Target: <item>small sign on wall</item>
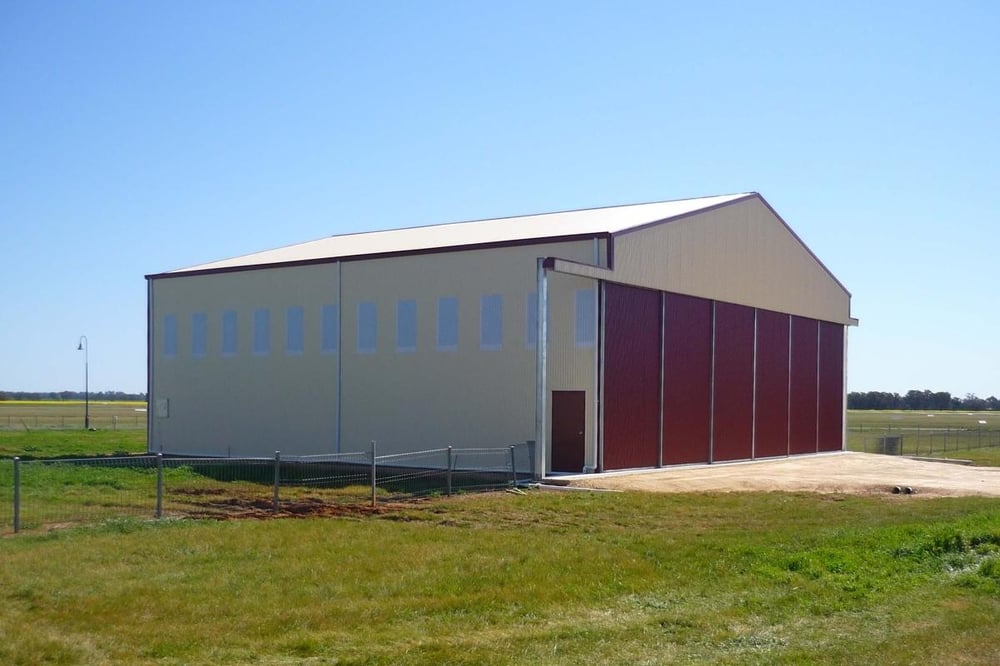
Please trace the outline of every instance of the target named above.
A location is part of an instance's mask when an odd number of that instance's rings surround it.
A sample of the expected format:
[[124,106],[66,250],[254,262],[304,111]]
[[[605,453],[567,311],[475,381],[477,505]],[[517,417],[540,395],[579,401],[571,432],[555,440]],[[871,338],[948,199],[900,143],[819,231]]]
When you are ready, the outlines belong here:
[[157,418],[164,418],[164,419],[169,417],[169,399],[164,398],[160,398],[155,400],[155,414]]

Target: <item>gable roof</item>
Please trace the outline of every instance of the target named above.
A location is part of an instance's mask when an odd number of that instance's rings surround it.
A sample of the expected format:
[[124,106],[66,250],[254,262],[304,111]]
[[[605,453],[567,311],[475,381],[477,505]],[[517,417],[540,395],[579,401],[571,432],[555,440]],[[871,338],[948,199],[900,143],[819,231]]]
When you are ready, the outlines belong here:
[[543,241],[558,238],[605,236],[696,213],[744,199],[759,196],[755,193],[739,193],[716,196],[491,219],[333,236],[312,241],[175,270],[146,277],[167,277],[210,272],[222,272],[270,266],[316,263],[352,258]]

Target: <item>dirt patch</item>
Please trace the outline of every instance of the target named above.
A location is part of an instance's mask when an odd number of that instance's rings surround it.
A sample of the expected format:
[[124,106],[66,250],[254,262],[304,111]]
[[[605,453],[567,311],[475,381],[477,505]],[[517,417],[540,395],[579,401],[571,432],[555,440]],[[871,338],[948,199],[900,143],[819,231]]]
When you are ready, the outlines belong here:
[[559,480],[560,484],[576,487],[615,490],[638,490],[656,492],[761,492],[778,491],[873,495],[906,495],[905,488],[911,488],[914,496],[932,497],[982,495],[1000,497],[1000,468],[982,467],[865,453],[844,452],[840,453],[739,463],[687,466],[666,469],[568,477]]
[[226,497],[215,501],[199,501],[184,509],[182,515],[191,518],[226,520],[297,518],[322,517],[365,517],[389,514],[413,507],[418,500],[403,502],[381,502],[372,507],[369,503],[333,503],[316,498],[306,498],[294,500],[282,500],[276,511],[271,500],[256,498]]

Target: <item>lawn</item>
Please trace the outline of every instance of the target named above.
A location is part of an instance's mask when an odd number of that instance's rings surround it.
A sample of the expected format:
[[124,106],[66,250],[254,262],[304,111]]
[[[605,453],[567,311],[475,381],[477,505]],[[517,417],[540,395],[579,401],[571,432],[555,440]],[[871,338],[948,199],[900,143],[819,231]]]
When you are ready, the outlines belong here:
[[156,523],[117,521],[98,526],[0,540],[0,663],[128,664],[309,663],[366,664],[657,663],[806,664],[998,663],[1000,653],[1000,501],[993,499],[887,499],[779,494],[663,495],[531,491],[524,495],[499,493],[422,501],[371,517],[227,522],[175,521]]

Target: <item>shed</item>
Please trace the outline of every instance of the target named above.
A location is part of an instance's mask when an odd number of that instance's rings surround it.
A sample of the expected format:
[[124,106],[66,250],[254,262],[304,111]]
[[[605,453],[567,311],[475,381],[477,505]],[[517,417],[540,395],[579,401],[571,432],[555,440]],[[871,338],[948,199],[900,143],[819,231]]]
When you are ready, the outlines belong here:
[[448,446],[501,446],[534,440],[536,475],[749,459],[840,450],[844,444],[846,327],[857,323],[850,313],[850,294],[757,192],[342,235],[148,276],[149,449],[154,452],[216,456],[268,455],[277,450],[298,455],[362,451],[375,439],[384,454]]

